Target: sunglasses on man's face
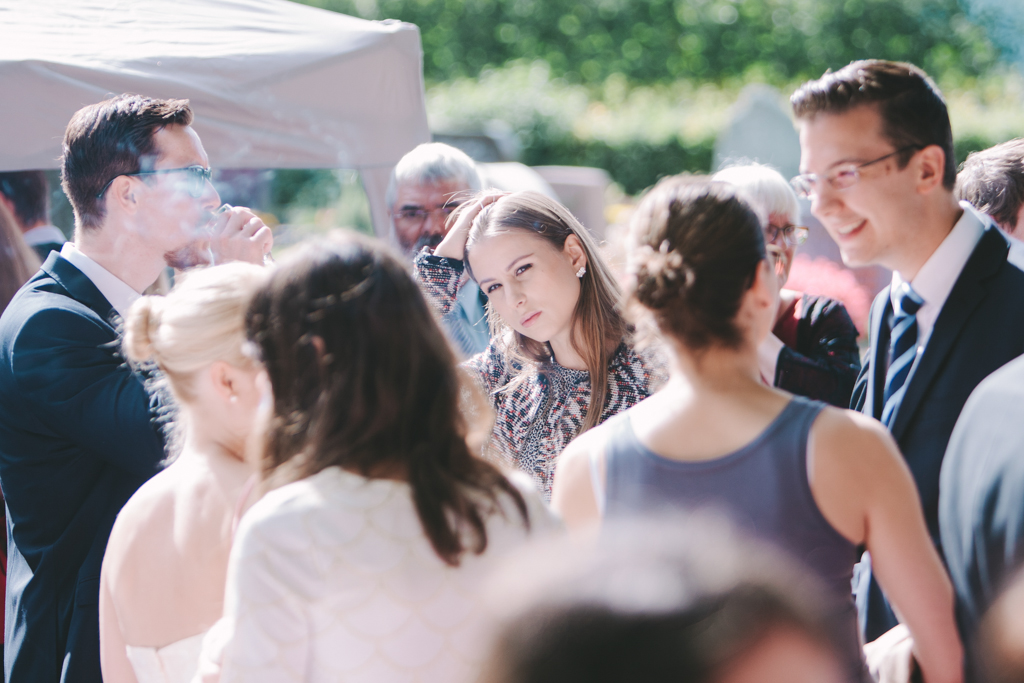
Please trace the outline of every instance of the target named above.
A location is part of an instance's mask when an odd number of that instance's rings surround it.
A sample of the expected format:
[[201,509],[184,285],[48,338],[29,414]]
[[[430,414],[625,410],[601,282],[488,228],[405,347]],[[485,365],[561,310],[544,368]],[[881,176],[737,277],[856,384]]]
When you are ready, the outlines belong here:
[[95,197],[101,198],[114,180],[121,175],[132,177],[177,173],[184,174],[183,188],[191,197],[200,198],[206,190],[206,183],[212,179],[212,169],[197,165],[187,167],[171,169],[162,169],[123,174],[110,179]]

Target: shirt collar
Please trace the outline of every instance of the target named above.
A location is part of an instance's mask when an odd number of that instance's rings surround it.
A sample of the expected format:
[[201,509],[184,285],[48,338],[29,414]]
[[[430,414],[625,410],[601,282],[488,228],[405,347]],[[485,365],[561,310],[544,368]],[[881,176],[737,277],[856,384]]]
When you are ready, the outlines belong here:
[[[963,213],[952,230],[924,264],[910,283],[914,291],[928,304],[935,305],[941,308],[970,256],[981,237],[989,221],[972,206],[966,202],[960,202]],[[905,281],[899,273],[894,270],[892,279],[891,298],[894,298],[900,284]]]
[[35,246],[54,243],[62,244],[67,240],[64,234],[58,227],[51,225],[39,225],[23,233],[24,241],[30,246]]
[[125,283],[78,249],[72,242],[65,242],[61,250],[60,255],[81,271],[96,287],[123,319],[132,305],[142,295]]

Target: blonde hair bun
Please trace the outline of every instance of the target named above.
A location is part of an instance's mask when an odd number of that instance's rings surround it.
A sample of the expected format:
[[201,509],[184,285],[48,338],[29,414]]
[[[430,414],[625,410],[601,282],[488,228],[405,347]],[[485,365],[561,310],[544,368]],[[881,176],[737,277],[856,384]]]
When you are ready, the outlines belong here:
[[156,353],[155,341],[158,337],[160,324],[165,300],[163,296],[145,296],[136,302],[129,311],[125,324],[125,335],[123,345],[125,355],[128,359],[137,363],[147,362],[153,360]]

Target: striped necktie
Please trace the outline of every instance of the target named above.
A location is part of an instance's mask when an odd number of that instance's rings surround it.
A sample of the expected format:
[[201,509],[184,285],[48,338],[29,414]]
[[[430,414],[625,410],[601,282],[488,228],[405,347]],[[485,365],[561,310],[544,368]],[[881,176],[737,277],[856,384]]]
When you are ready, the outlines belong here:
[[884,405],[881,420],[887,427],[891,428],[895,415],[904,395],[906,387],[905,383],[910,373],[917,354],[918,328],[916,314],[924,302],[908,283],[902,282],[897,298],[892,323],[890,339],[890,362],[886,375],[884,391]]

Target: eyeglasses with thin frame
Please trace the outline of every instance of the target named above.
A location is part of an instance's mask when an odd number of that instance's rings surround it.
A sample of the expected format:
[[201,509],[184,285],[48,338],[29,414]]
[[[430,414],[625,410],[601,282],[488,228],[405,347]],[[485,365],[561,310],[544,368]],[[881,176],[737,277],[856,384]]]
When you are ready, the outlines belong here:
[[798,195],[803,198],[810,198],[815,192],[815,187],[823,180],[827,181],[832,188],[839,190],[849,188],[859,180],[861,169],[881,162],[894,156],[910,150],[922,149],[917,145],[909,145],[901,148],[873,160],[858,164],[854,163],[842,164],[823,175],[809,173],[796,176],[790,181],[792,186]]
[[788,224],[780,226],[774,225],[769,223],[765,231],[766,242],[769,244],[778,244],[783,243],[788,246],[795,247],[802,245],[807,239],[809,235],[809,230],[807,227]]
[[449,202],[442,206],[431,209],[427,209],[424,207],[409,207],[398,210],[395,214],[395,220],[404,224],[417,226],[422,225],[430,214],[439,213],[445,223],[450,215],[457,209],[461,202]]
[[108,181],[97,195],[97,199],[101,198],[114,180],[122,175],[127,177],[176,173],[185,173],[186,177],[184,188],[189,195],[195,198],[199,198],[204,194],[207,182],[211,181],[212,175],[212,169],[197,165],[192,165],[187,167],[170,169],[162,169],[117,175]]

